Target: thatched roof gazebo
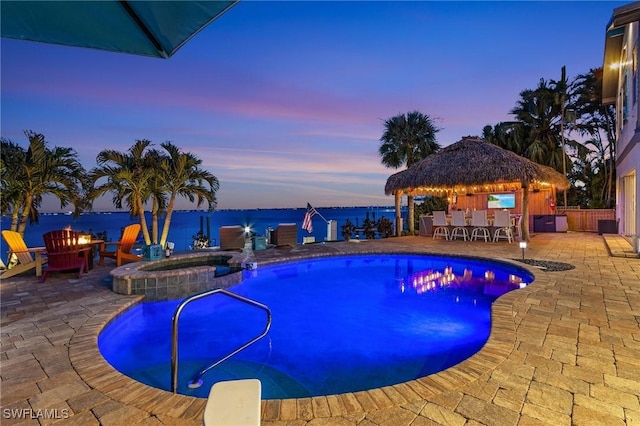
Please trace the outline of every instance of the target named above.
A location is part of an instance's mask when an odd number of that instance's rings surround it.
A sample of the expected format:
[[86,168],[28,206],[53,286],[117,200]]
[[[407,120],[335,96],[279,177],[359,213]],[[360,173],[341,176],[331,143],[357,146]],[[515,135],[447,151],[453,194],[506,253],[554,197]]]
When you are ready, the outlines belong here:
[[[523,217],[528,218],[528,190],[531,185],[552,185],[559,189],[568,189],[570,184],[567,178],[551,168],[531,161],[510,151],[506,150],[481,139],[466,137],[460,141],[444,148],[410,167],[389,177],[385,186],[385,194],[396,194],[396,219],[399,224],[400,212],[400,197],[402,193],[444,195],[442,194],[472,192],[474,187],[490,184],[503,184],[522,189]],[[528,221],[522,221],[522,239],[529,240]],[[413,221],[413,212],[409,212],[409,220]]]

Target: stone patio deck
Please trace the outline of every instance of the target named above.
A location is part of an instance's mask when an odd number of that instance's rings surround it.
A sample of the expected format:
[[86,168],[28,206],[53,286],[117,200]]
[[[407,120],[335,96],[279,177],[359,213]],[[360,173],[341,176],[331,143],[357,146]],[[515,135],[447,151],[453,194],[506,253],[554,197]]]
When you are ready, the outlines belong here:
[[[511,292],[493,304],[491,337],[485,346],[468,360],[440,373],[398,385],[368,391],[323,397],[262,401],[263,425],[530,425],[640,425],[640,259],[611,256],[602,236],[587,233],[535,234],[526,251],[526,257],[575,265],[574,270],[549,272],[521,264],[536,274],[536,281],[527,288]],[[0,387],[1,425],[74,424],[81,425],[200,425],[206,400],[172,394],[142,385],[118,373],[104,361],[97,350],[96,337],[106,322],[140,298],[115,294],[109,288],[109,266],[96,268],[78,280],[72,274],[56,274],[41,284],[32,273],[5,280],[0,285]],[[268,262],[331,253],[382,252],[414,252],[459,254],[508,260],[522,257],[517,244],[433,240],[426,237],[406,237],[383,240],[315,244],[254,252],[259,266]]]

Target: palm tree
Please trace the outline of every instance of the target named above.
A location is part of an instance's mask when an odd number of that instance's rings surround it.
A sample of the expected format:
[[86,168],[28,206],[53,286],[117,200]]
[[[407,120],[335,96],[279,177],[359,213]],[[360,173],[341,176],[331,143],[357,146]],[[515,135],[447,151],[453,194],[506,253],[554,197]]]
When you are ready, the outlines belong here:
[[26,151],[18,145],[7,139],[2,138],[1,142],[0,159],[0,170],[2,194],[0,198],[1,208],[2,213],[10,214],[12,218],[11,226],[11,230],[17,230],[19,215],[22,210],[24,188],[23,181],[20,177],[24,165],[26,161]]
[[525,156],[527,146],[525,142],[528,138],[527,133],[527,129],[521,122],[512,121],[508,122],[501,122],[492,127],[493,126],[488,125],[483,128],[482,138],[486,141],[505,149],[512,151],[521,156]]
[[[93,189],[90,194],[91,201],[109,192],[113,193],[113,203],[116,208],[122,208],[124,203],[129,208],[131,215],[139,217],[144,239],[146,245],[159,244],[165,247],[176,199],[180,195],[199,206],[206,201],[210,210],[214,209],[216,200],[215,194],[219,187],[218,179],[207,171],[200,168],[202,161],[192,154],[183,152],[171,142],[160,144],[167,154],[151,148],[151,140],[138,140],[126,153],[110,150],[101,151],[97,156],[98,167],[91,171],[90,178]],[[150,204],[152,220],[150,233],[144,212],[145,204]],[[159,236],[159,214],[166,212],[162,233]]]
[[161,173],[164,178],[164,188],[168,196],[167,211],[160,240],[160,244],[164,247],[167,239],[173,211],[177,196],[185,197],[191,202],[195,201],[197,206],[201,206],[203,202],[207,201],[209,212],[216,207],[216,192],[219,188],[219,183],[217,178],[209,172],[200,168],[202,161],[193,154],[183,152],[170,141],[160,144],[168,154],[162,161]]
[[603,184],[599,192],[600,202],[606,207],[611,208],[616,204],[613,195],[615,191],[615,168],[616,148],[615,139],[616,117],[614,105],[602,105],[602,68],[592,69],[586,74],[581,74],[576,77],[572,84],[575,94],[575,98],[570,106],[574,109],[578,118],[575,129],[579,134],[588,138],[583,144],[588,151],[593,163],[591,169],[604,172]]
[[[123,208],[123,201],[130,210],[131,215],[139,217],[144,239],[147,245],[152,244],[144,212],[144,204],[152,195],[153,179],[155,170],[148,165],[152,162],[149,156],[145,157],[145,151],[152,143],[148,140],[137,140],[135,144],[125,153],[114,150],[102,150],[97,157],[98,166],[90,172],[90,181],[93,188],[89,194],[89,199],[93,200],[109,192],[113,194],[113,203],[116,208]],[[107,180],[101,183],[97,183],[103,179]]]
[[[615,191],[615,122],[616,118],[614,105],[602,105],[602,68],[591,69],[588,73],[579,75],[569,82],[566,77],[566,71],[563,67],[560,81],[541,79],[536,90],[525,90],[520,93],[521,98],[511,113],[516,116],[516,121],[499,123],[493,127],[489,125],[484,127],[482,135],[485,140],[537,162],[554,167],[558,171],[564,172],[564,155],[569,154],[567,160],[568,169],[567,174],[570,181],[584,183],[580,187],[572,186],[568,192],[571,199],[569,204],[587,207],[612,207],[616,204],[613,195]],[[566,126],[570,134],[579,134],[581,142],[563,137]],[[563,149],[562,143],[563,138],[567,151]]]
[[159,236],[158,222],[160,213],[165,211],[167,203],[165,192],[166,191],[165,184],[166,176],[161,173],[166,157],[159,151],[154,149],[150,149],[144,153],[142,160],[143,167],[150,172],[147,183],[150,196],[152,221],[150,238],[152,244],[158,244]]
[[525,151],[525,156],[535,162],[550,166],[559,171],[563,170],[563,154],[560,134],[561,120],[561,106],[558,101],[558,93],[556,85],[549,83],[542,78],[536,89],[522,91],[515,107],[510,111],[526,129],[527,139],[525,143],[527,147]]
[[27,225],[27,221],[38,223],[39,209],[45,195],[52,195],[60,201],[60,207],[63,208],[73,203],[76,216],[85,207],[84,198],[84,185],[86,181],[86,172],[78,160],[76,151],[71,148],[59,147],[48,148],[44,135],[29,131],[24,132],[29,141],[29,147],[26,151],[17,145],[6,139],[1,140],[2,164],[0,168],[2,172],[2,211],[11,214],[12,218],[11,229],[23,235]]
[[[442,130],[435,126],[431,117],[418,111],[412,111],[405,114],[400,114],[385,120],[384,125],[385,130],[380,139],[381,143],[379,148],[382,164],[387,167],[396,169],[404,166],[409,167],[439,150],[440,146],[436,140],[436,133]],[[412,235],[415,229],[414,220],[414,204],[413,195],[409,194],[408,199],[409,230]],[[399,219],[400,212],[399,205],[399,194],[396,194],[396,218]],[[397,235],[401,233],[400,221],[397,219]]]

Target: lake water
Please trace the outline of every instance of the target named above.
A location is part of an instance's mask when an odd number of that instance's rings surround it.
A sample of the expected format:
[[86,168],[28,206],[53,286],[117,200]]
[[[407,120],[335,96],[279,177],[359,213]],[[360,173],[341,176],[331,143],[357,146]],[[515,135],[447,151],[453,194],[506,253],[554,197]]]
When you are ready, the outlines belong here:
[[[174,242],[176,251],[189,250],[194,234],[201,230],[219,245],[219,227],[233,225],[250,226],[252,231],[259,235],[266,235],[267,228],[276,228],[279,223],[298,223],[298,242],[302,243],[303,237],[312,236],[317,241],[324,241],[327,236],[327,224],[318,214],[313,217],[313,232],[309,233],[301,228],[306,208],[292,209],[221,210],[211,213],[203,211],[175,211],[172,216],[168,240]],[[24,236],[27,247],[44,246],[42,235],[48,231],[70,227],[74,230],[96,234],[106,232],[108,241],[119,241],[121,229],[130,224],[139,222],[139,218],[131,218],[128,212],[111,212],[109,213],[87,213],[75,218],[71,215],[59,214],[41,214],[37,224],[28,224]],[[323,217],[337,222],[337,239],[343,239],[339,229],[347,219],[361,226],[368,213],[372,219],[377,220],[384,216],[392,221],[394,220],[394,206],[376,207],[315,208]],[[2,259],[6,262],[7,248],[3,239],[0,246]],[[2,216],[2,229],[10,229],[10,218]],[[160,232],[162,231],[164,215],[159,222]],[[150,214],[147,214],[148,225],[151,226]],[[143,241],[141,232],[139,239]]]

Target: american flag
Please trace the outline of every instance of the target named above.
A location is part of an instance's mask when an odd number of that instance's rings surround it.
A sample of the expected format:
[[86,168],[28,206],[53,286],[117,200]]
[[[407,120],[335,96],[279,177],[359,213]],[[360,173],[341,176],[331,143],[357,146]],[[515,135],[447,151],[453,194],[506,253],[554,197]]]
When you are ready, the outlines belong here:
[[314,208],[308,203],[307,208],[304,219],[303,218],[302,228],[308,232],[308,233],[312,233],[313,231],[312,218],[315,214],[318,214],[317,210]]

